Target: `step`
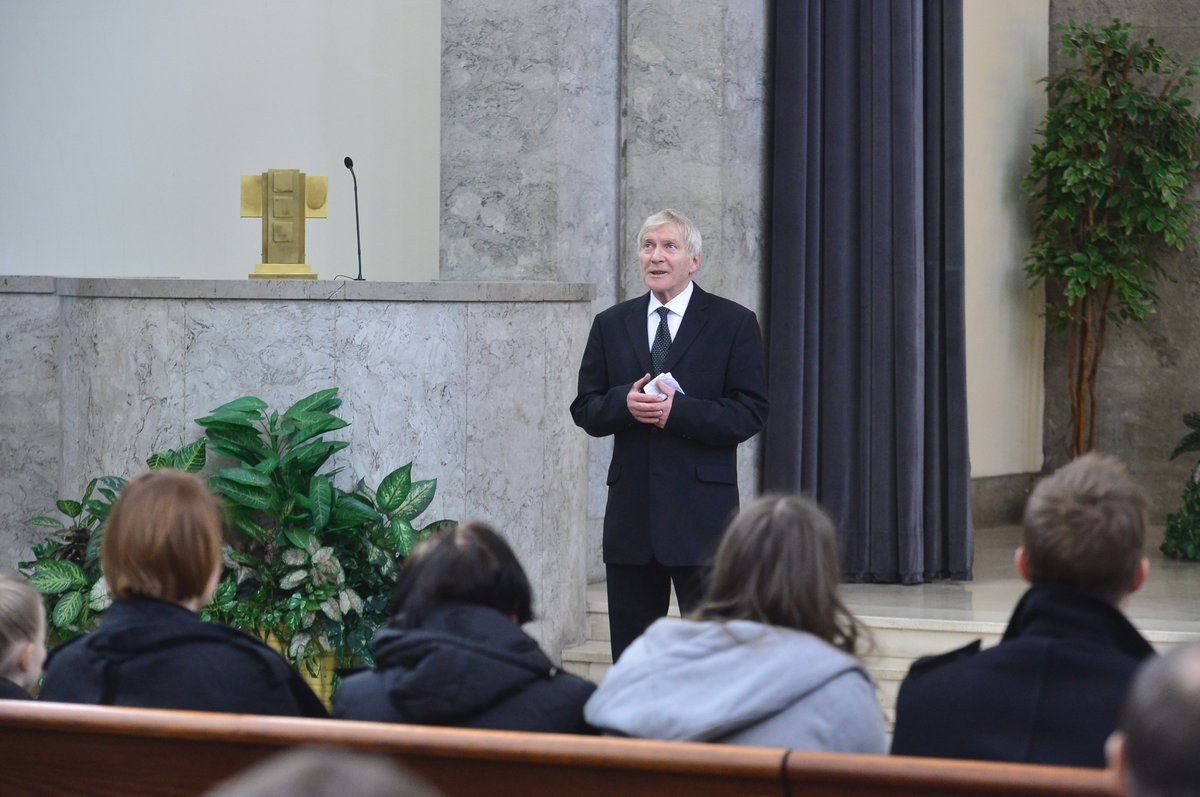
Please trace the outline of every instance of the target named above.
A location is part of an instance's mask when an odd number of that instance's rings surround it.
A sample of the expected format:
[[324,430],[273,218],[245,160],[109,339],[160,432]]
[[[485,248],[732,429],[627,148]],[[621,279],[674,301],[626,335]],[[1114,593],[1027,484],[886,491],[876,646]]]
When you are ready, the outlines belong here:
[[562,666],[563,670],[597,684],[601,682],[611,666],[611,648],[608,640],[589,640],[582,643],[565,648],[562,653]]
[[[603,584],[593,584],[588,587],[586,606],[587,610],[587,639],[607,642],[611,640],[607,611],[608,607],[607,596]],[[667,616],[674,617],[680,617],[680,612],[672,589],[671,597]]]
[[[886,618],[859,618],[869,631],[873,646],[865,652],[864,660],[872,672],[879,666],[881,676],[891,680],[897,672],[901,680],[913,661],[922,656],[935,655],[961,647],[977,639],[981,640],[985,648],[998,643],[1003,631],[1002,627],[982,628],[975,624],[962,623],[946,626],[944,621],[932,621],[929,627],[907,621],[897,621]],[[570,665],[611,664],[607,615],[588,611],[588,638],[586,642],[564,648],[562,657],[564,668],[570,669]]]
[[932,620],[867,616],[860,615],[858,619],[870,632],[872,647],[864,653],[870,657],[912,661],[923,656],[936,655],[953,650],[980,639],[985,649],[999,643],[1005,627],[1003,623]]
[[881,704],[893,705],[901,683],[908,673],[911,661],[906,659],[867,657],[862,661],[872,676],[880,693]]
[[[922,656],[938,654],[961,647],[979,638],[986,648],[998,643],[1004,629],[1004,623],[997,622],[921,619],[860,615],[859,619],[869,632],[872,644],[863,657],[864,663],[876,684],[881,704],[890,730],[894,721],[895,703],[899,688],[913,661]],[[587,598],[587,624],[588,638],[585,642],[564,648],[561,659],[564,670],[598,684],[602,681],[611,666],[611,653],[607,611],[607,598],[601,585],[590,585]],[[670,616],[679,616],[677,606],[672,602]]]

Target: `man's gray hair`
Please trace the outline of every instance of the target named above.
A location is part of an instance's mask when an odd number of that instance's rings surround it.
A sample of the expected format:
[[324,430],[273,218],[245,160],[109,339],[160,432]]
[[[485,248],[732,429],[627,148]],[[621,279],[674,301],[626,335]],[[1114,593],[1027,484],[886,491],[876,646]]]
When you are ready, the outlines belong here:
[[648,217],[643,224],[638,233],[636,245],[639,250],[647,232],[665,225],[674,225],[679,231],[687,250],[688,259],[700,256],[702,251],[702,237],[697,227],[684,214],[672,209],[664,209]]

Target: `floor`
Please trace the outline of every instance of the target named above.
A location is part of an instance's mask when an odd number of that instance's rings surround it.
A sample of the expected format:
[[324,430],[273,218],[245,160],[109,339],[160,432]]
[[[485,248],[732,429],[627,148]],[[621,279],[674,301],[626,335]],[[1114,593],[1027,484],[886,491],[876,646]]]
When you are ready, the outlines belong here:
[[[1020,540],[1020,527],[1013,525],[976,530],[974,580],[967,582],[936,582],[913,586],[866,584],[846,584],[842,586],[843,598],[855,614],[923,621],[938,620],[963,622],[985,626],[1004,625],[1014,605],[1026,586],[1017,576],[1013,563],[1013,554]],[[1188,637],[1200,636],[1200,563],[1166,559],[1157,549],[1162,537],[1162,528],[1153,528],[1146,545],[1151,569],[1144,587],[1132,596],[1126,610],[1136,626],[1163,641],[1169,641],[1176,633]]]

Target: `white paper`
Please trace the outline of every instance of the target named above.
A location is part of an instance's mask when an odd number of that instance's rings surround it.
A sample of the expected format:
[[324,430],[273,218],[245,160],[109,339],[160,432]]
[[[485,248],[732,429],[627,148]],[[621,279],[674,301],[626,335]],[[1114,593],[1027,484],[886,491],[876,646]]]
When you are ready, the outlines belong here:
[[658,385],[661,384],[667,386],[679,393],[685,393],[675,378],[668,372],[659,375],[644,386],[643,392],[647,394],[657,396],[662,400],[666,400],[667,396]]

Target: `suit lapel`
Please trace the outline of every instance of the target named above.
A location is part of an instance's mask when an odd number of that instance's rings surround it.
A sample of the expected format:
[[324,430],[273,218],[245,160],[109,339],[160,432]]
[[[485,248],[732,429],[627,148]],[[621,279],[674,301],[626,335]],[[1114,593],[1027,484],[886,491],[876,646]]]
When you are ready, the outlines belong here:
[[[676,335],[671,344],[664,366],[664,372],[670,372],[696,338],[709,319],[710,296],[697,285],[693,283],[693,293]],[[648,310],[648,298],[643,313],[643,318]],[[645,330],[643,330],[643,339],[647,337]],[[648,343],[644,342],[645,346],[648,354]]]
[[631,303],[629,312],[626,318],[626,327],[638,359],[639,365],[643,373],[652,373],[652,365],[647,328],[647,318],[650,295],[648,291],[642,299]]

